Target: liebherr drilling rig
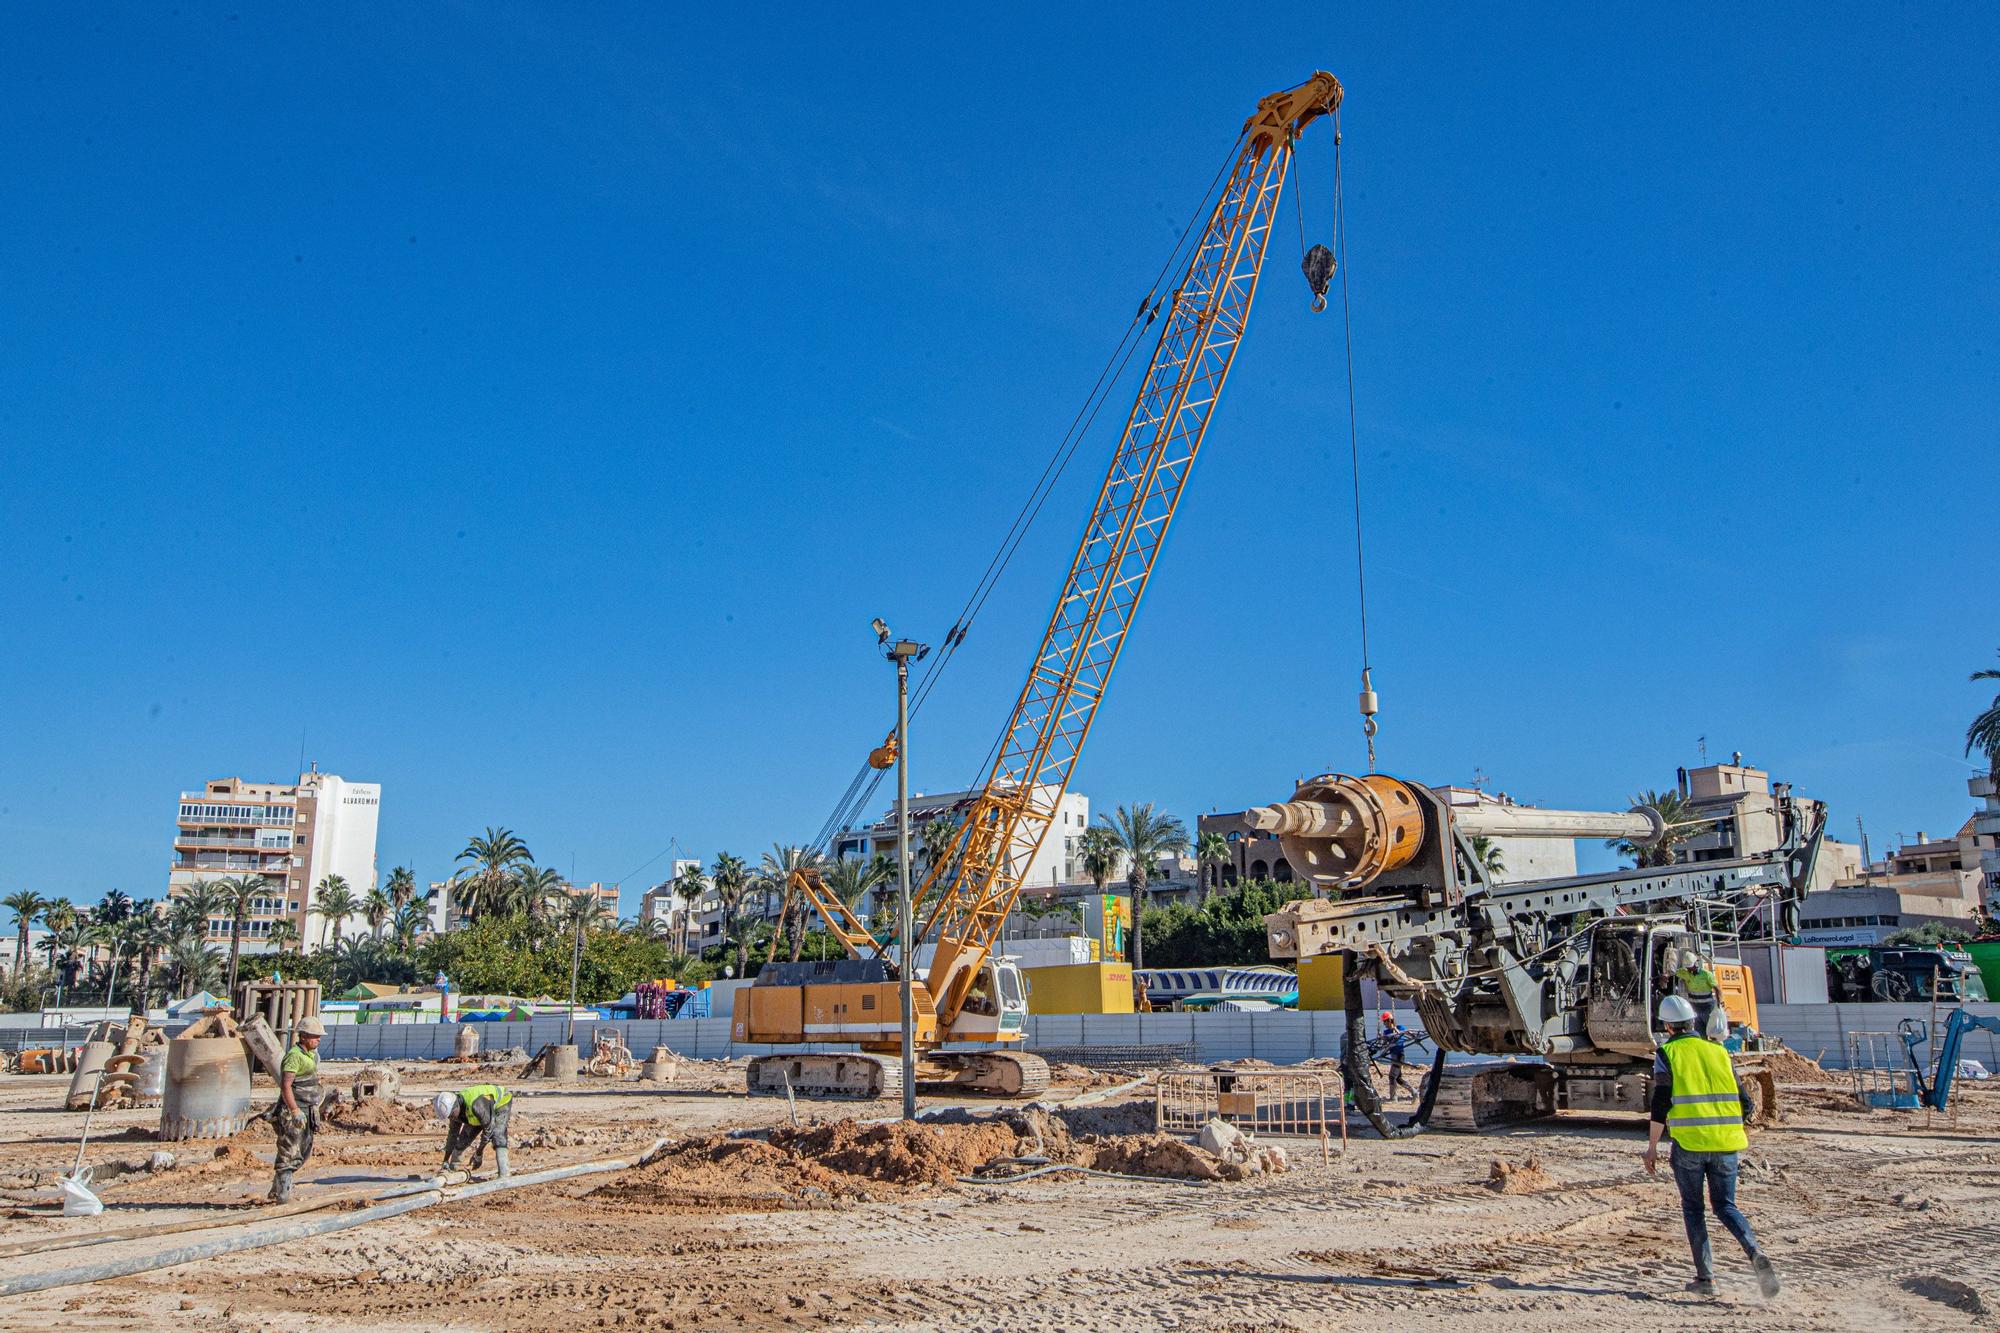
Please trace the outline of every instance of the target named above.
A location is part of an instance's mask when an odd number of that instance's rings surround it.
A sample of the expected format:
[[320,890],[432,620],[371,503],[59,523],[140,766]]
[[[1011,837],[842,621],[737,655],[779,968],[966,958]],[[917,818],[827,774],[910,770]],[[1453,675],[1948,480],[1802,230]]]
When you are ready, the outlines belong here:
[[[1510,807],[1454,808],[1423,785],[1383,775],[1323,774],[1300,784],[1290,801],[1247,811],[1246,823],[1279,838],[1289,862],[1322,896],[1293,901],[1266,919],[1271,957],[1290,960],[1337,952],[1342,956],[1346,1020],[1345,1071],[1357,1105],[1383,1133],[1411,1133],[1424,1126],[1469,1129],[1571,1109],[1644,1110],[1654,1049],[1657,1002],[1671,987],[1673,952],[1747,930],[1779,938],[1794,931],[1823,837],[1824,812],[1777,784],[1772,794],[1782,834],[1778,847],[1738,858],[1509,883],[1491,877],[1470,843],[1475,836],[1603,837],[1653,845],[1665,831],[1658,811],[1642,806],[1623,814]],[[1361,981],[1414,1006],[1440,1053],[1416,1116],[1399,1126],[1385,1120],[1365,1066]],[[1771,1110],[1774,1085],[1750,1056],[1738,1064],[1759,1115]],[[1540,1057],[1541,1063],[1524,1061],[1447,1068],[1446,1052]]]

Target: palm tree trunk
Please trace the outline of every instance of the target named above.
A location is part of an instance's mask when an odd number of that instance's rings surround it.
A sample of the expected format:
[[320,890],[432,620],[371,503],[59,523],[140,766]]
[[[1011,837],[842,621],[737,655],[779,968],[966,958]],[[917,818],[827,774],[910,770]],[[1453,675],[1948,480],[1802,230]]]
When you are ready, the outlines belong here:
[[1134,875],[1128,882],[1132,890],[1132,917],[1130,941],[1131,965],[1135,972],[1143,967],[1143,919],[1146,882],[1143,872]]
[[240,916],[232,921],[231,945],[226,999],[233,1003],[236,990],[241,933],[243,922]]

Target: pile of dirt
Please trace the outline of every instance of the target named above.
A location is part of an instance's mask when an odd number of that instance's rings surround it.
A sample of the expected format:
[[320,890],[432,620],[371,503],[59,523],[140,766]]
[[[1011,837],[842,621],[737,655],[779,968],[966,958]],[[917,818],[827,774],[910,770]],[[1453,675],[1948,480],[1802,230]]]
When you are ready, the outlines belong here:
[[771,1134],[772,1145],[847,1175],[911,1186],[945,1187],[996,1158],[1014,1156],[1021,1150],[1015,1128],[999,1119],[960,1124],[898,1121],[864,1126],[850,1119],[806,1129],[781,1129]]
[[1496,1158],[1492,1160],[1486,1186],[1495,1192],[1508,1195],[1520,1195],[1538,1193],[1555,1187],[1560,1183],[1544,1170],[1538,1158],[1530,1156],[1524,1163],[1515,1164]]
[[1055,1085],[1091,1088],[1109,1086],[1128,1081],[1130,1076],[1122,1070],[1098,1068],[1074,1063],[1056,1063],[1049,1066],[1050,1082]]
[[1780,1083],[1832,1084],[1836,1076],[1811,1059],[1791,1050],[1782,1050],[1759,1057],[1759,1063]]
[[769,1143],[757,1139],[704,1136],[673,1147],[647,1164],[622,1173],[590,1193],[589,1197],[643,1207],[717,1211],[815,1208],[877,1197],[865,1184]]
[[1056,1108],[1055,1115],[1072,1135],[1123,1135],[1152,1133],[1156,1129],[1154,1105],[1149,1101],[1126,1101],[1111,1104],[1072,1108]]
[[1153,1133],[1104,1138],[1093,1143],[1088,1165],[1093,1169],[1131,1175],[1201,1180],[1241,1179],[1245,1173],[1239,1165],[1224,1163],[1200,1147],[1170,1135]]
[[366,1098],[357,1102],[344,1099],[330,1099],[322,1112],[326,1127],[340,1132],[404,1136],[441,1133],[443,1128],[425,1103],[386,1098]]
[[190,1156],[183,1156],[175,1169],[178,1174],[229,1174],[252,1173],[269,1168],[255,1152],[225,1142],[216,1148],[210,1158],[196,1161]]

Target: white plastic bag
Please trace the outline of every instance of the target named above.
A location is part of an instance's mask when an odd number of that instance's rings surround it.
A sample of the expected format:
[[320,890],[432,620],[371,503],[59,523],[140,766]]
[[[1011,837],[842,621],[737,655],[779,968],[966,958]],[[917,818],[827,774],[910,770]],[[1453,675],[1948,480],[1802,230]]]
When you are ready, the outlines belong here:
[[93,1216],[103,1212],[103,1204],[88,1187],[92,1172],[90,1167],[86,1166],[79,1169],[75,1176],[62,1176],[57,1178],[57,1184],[63,1195],[62,1216]]
[[1728,1038],[1730,1029],[1728,1018],[1723,1006],[1718,1000],[1711,1009],[1706,1020],[1704,1035],[1711,1041],[1720,1042]]

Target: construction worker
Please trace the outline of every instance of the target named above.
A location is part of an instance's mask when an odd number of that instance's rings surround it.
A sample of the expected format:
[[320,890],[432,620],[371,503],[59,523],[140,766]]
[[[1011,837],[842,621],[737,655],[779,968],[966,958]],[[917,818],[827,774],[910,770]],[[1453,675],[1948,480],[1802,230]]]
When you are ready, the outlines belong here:
[[513,1094],[495,1084],[480,1084],[468,1087],[457,1093],[439,1092],[433,1100],[434,1115],[447,1122],[447,1137],[443,1170],[456,1171],[459,1156],[468,1146],[473,1147],[471,1170],[479,1170],[488,1141],[494,1147],[498,1177],[510,1175],[508,1132]]
[[1691,1003],[1696,1013],[1697,1031],[1707,1034],[1710,1015],[1717,1002],[1718,981],[1710,963],[1698,952],[1692,948],[1680,950],[1674,977],[1680,991]]
[[1743,1122],[1749,1107],[1734,1074],[1727,1049],[1694,1033],[1695,1010],[1687,998],[1672,994],[1661,1001],[1658,1016],[1671,1035],[1659,1046],[1653,1070],[1649,1141],[1642,1160],[1649,1175],[1655,1173],[1658,1144],[1664,1132],[1673,1136],[1672,1171],[1678,1190],[1696,1274],[1686,1289],[1700,1295],[1716,1294],[1703,1194],[1722,1223],[1744,1248],[1766,1297],[1776,1296],[1781,1284],[1773,1263],[1757,1244],[1752,1227],[1734,1200],[1741,1152],[1748,1146]]
[[1382,1011],[1380,1015],[1380,1029],[1377,1041],[1377,1050],[1389,1060],[1389,1090],[1392,1100],[1399,1089],[1413,1098],[1417,1095],[1407,1082],[1404,1075],[1408,1047],[1412,1035],[1400,1026],[1391,1011]]
[[274,1178],[268,1201],[283,1204],[291,1199],[294,1175],[310,1155],[320,1115],[320,1093],[317,1050],[326,1031],[318,1017],[306,1017],[294,1027],[293,1040],[280,1065],[279,1100],[272,1118],[277,1137]]

